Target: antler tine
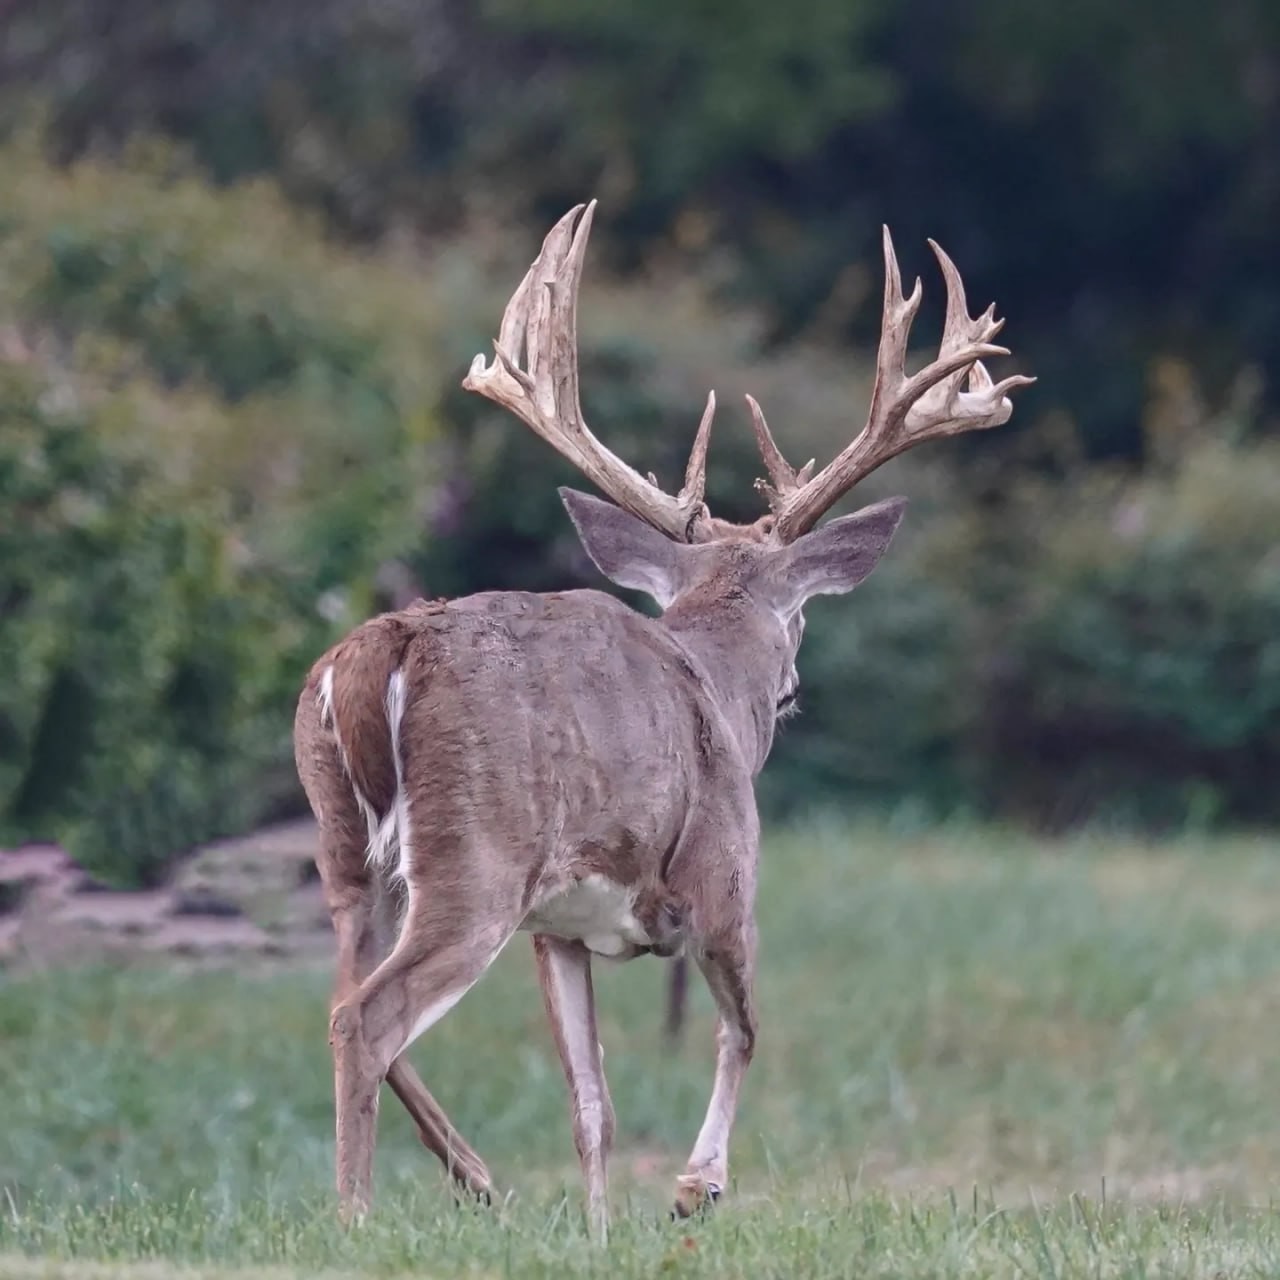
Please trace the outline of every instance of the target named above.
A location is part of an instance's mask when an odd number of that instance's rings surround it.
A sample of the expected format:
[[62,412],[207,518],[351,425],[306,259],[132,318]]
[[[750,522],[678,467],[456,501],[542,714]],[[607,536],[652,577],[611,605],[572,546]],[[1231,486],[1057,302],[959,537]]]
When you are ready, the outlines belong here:
[[889,228],[886,224],[882,229],[882,240],[885,269],[885,282],[881,339],[878,352],[878,366],[887,364],[891,368],[901,369],[904,365],[910,330],[923,298],[922,282],[917,275],[910,295],[903,295],[900,270]]
[[677,500],[698,510],[704,506],[707,460],[711,429],[716,409],[715,391],[710,390],[687,464],[685,480]]
[[808,481],[816,461],[811,459],[798,472],[790,466],[776,444],[762,410],[755,398],[748,394],[745,398],[751,414],[756,441],[769,476],[768,480],[756,479],[755,487],[767,500],[772,511],[776,512],[780,510],[788,496]]
[[879,465],[923,440],[1004,424],[1013,412],[1007,393],[1035,380],[1019,374],[994,384],[980,360],[1010,352],[991,342],[1005,322],[995,316],[994,303],[980,317],[970,317],[961,275],[947,254],[930,239],[947,287],[946,321],[937,359],[909,378],[905,370],[908,336],[923,295],[919,278],[908,296],[902,294],[900,272],[888,227],[883,232],[885,267],[884,310],[871,405],[864,428],[847,447],[812,480],[795,486],[774,509],[773,537],[787,543],[810,529],[839,498]]
[[539,254],[529,268],[505,309],[495,346],[495,350],[504,363],[516,366],[525,353],[524,348],[532,308],[538,296],[537,284],[557,269],[573,234],[573,225],[585,206],[578,204],[559,220],[545,238]]
[[976,319],[970,319],[963,281],[953,261],[937,242],[930,237],[927,242],[939,263],[947,289],[947,304],[942,343],[943,348],[964,340],[964,336],[967,330],[972,340],[983,334],[987,342],[1004,327],[1004,319],[995,317],[995,303],[990,304],[986,311]]
[[646,479],[603,445],[589,430],[580,406],[577,336],[577,300],[584,259],[596,205],[594,201],[576,206],[555,224],[505,309],[491,364],[481,355],[476,356],[462,385],[507,408],[618,504],[673,538],[692,542],[710,519],[704,503],[706,459],[715,401],[711,395],[697,432],[683,487],[675,497]]
[[562,402],[569,413],[567,421],[576,425],[585,436],[591,437],[581,413],[578,368],[577,307],[580,281],[584,263],[586,247],[594,219],[595,200],[588,205],[567,249],[560,271],[551,276],[544,294],[548,329],[538,334],[537,349],[546,360],[548,376],[544,380],[549,402],[542,406],[548,413],[554,413],[558,402]]
[[[1006,348],[992,346],[991,341],[1004,327],[1005,319],[996,317],[993,303],[977,318],[970,317],[962,278],[954,263],[937,242],[930,238],[928,243],[938,262],[946,283],[947,301],[943,335],[940,345],[940,357],[965,356],[974,344],[984,344],[991,347],[990,354],[1010,354]],[[961,365],[950,372],[932,388],[915,408],[935,409],[951,404],[969,374],[970,390],[975,390],[972,379],[972,367]],[[984,368],[981,377],[987,377],[987,386],[991,384]]]
[[1008,391],[1019,387],[1032,385],[1037,381],[1037,377],[1026,375],[1012,375],[995,384],[981,361],[976,361],[970,371],[967,392],[960,393],[961,397],[974,394],[978,394],[990,401],[998,401],[1006,397]]

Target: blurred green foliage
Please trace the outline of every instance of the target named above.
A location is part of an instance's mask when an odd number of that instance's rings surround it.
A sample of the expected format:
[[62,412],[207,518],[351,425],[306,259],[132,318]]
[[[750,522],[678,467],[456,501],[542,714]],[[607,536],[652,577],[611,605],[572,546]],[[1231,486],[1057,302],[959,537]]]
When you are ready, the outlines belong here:
[[1158,355],[1189,357],[1218,389],[1244,364],[1280,367],[1280,256],[1274,252],[1275,207],[1280,186],[1280,8],[1271,0],[1134,0],[1121,6],[1104,0],[998,0],[975,6],[940,0],[799,0],[782,7],[755,0],[592,4],[584,0],[272,0],[113,1],[109,11],[93,0],[9,0],[0,19],[0,107],[48,106],[52,143],[64,157],[158,131],[183,140],[221,180],[271,172],[290,197],[320,209],[343,231],[370,238],[404,226],[438,232],[479,225],[540,226],[574,201],[597,194],[608,212],[600,231],[618,262],[635,268],[659,252],[686,252],[691,263],[723,255],[725,290],[764,309],[775,340],[820,330],[866,342],[879,320],[873,263],[881,222],[906,246],[934,235],[1018,323],[1018,354],[1043,376],[1027,405],[1068,408],[1093,456],[1137,456],[1145,366]]
[[374,607],[372,566],[415,541],[415,509],[434,431],[434,375],[405,343],[431,329],[418,291],[387,264],[372,268],[334,248],[266,187],[217,194],[159,152],[123,168],[86,164],[61,172],[16,144],[3,155],[6,169],[23,173],[0,228],[4,325],[0,339],[0,652],[15,676],[0,692],[0,819],[9,836],[59,836],[96,869],[115,878],[149,877],[177,847],[243,827],[296,801],[289,734],[299,679],[327,641]]
[[1280,769],[1280,486],[1280,450],[1270,441],[1248,443],[1249,405],[1212,413],[1192,397],[1185,368],[1172,365],[1161,372],[1181,390],[1177,396],[1156,395],[1146,431],[1147,469],[1076,468],[1050,482],[1032,471],[1009,477],[997,501],[910,513],[914,534],[847,600],[814,604],[801,663],[803,686],[815,691],[766,783],[771,801],[786,806],[909,798],[937,812],[999,813],[1053,828],[1098,820],[1168,829],[1228,822],[1275,822],[1280,800],[1270,781]]
[[300,605],[270,573],[237,570],[220,503],[194,502],[173,492],[150,457],[110,442],[113,416],[132,412],[130,390],[85,399],[74,380],[11,358],[0,366],[0,507],[5,517],[0,524],[0,655],[11,676],[0,690],[0,806],[10,832],[63,836],[100,871],[119,878],[146,878],[190,839],[233,831],[258,818],[284,791],[279,775],[288,706],[279,699],[283,676],[295,674],[310,639]]
[[[1054,500],[1037,484],[1021,492],[1024,565],[1018,600],[1002,639],[1002,664],[987,707],[992,758],[1006,763],[991,783],[991,802],[1015,804],[1056,822],[1076,822],[1103,807],[1125,821],[1172,823],[1275,819],[1280,809],[1272,782],[1280,768],[1280,516],[1280,450],[1274,441],[1240,444],[1250,420],[1247,405],[1212,414],[1199,404],[1176,400],[1155,414],[1147,429],[1149,463],[1143,474],[1091,474]],[[1164,380],[1185,385],[1186,370],[1163,369]]]

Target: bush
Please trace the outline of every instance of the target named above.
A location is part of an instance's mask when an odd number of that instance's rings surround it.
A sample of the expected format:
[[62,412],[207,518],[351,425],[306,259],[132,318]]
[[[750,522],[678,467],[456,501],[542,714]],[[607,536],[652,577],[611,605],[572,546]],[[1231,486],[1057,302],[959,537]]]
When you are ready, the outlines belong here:
[[261,817],[281,795],[288,761],[289,696],[326,627],[278,574],[242,562],[223,500],[178,498],[146,454],[107,447],[109,417],[131,409],[132,389],[87,397],[71,378],[30,361],[0,363],[0,605],[0,663],[15,676],[0,686],[0,809],[10,836],[60,836],[94,869],[115,880],[147,879],[172,852],[198,839],[237,830]]
[[773,764],[762,780],[762,801],[770,815],[791,817],[806,810],[892,807],[907,802],[943,815],[973,805],[973,764],[959,747],[982,707],[972,679],[973,637],[978,618],[957,583],[929,578],[922,566],[921,534],[931,536],[927,529],[900,536],[873,575],[849,597],[815,599],[806,611],[805,640],[799,663],[801,682],[799,719],[783,723]]
[[123,171],[87,162],[59,171],[16,142],[0,158],[9,172],[21,172],[0,227],[0,308],[16,320],[4,332],[0,497],[2,648],[18,678],[0,694],[0,818],[10,838],[61,837],[94,869],[123,880],[148,876],[172,852],[208,836],[238,830],[280,805],[298,804],[289,739],[293,703],[303,671],[331,638],[374,608],[377,566],[419,542],[429,489],[438,373],[417,347],[434,325],[430,299],[391,264],[336,250],[263,183],[216,193],[163,153],[140,154]]
[[1240,443],[1240,421],[1201,413],[1187,432],[1150,440],[1148,468],[1141,474],[1083,476],[1066,497],[1026,494],[1020,525],[1028,552],[1016,605],[1007,615],[989,713],[989,770],[1005,769],[990,800],[1059,823],[1103,813],[1146,823],[1280,818],[1280,797],[1272,783],[1280,767],[1280,552],[1280,450],[1273,442]]

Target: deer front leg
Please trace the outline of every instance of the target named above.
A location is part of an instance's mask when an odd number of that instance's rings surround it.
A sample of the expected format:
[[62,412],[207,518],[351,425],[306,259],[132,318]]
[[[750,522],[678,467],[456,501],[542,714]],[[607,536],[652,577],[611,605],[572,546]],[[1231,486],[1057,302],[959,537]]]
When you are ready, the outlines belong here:
[[593,1235],[603,1244],[608,1236],[607,1158],[613,1139],[615,1118],[606,1083],[595,1015],[589,952],[581,942],[571,942],[545,935],[535,935],[533,940],[543,997],[571,1095],[574,1138],[587,1191],[589,1221]]
[[718,1008],[717,1057],[714,1085],[708,1111],[683,1175],[677,1179],[674,1211],[680,1217],[688,1217],[718,1199],[728,1181],[728,1148],[741,1083],[753,1054],[757,1028],[753,994],[756,936],[754,922],[748,919],[727,939],[702,951],[698,961]]

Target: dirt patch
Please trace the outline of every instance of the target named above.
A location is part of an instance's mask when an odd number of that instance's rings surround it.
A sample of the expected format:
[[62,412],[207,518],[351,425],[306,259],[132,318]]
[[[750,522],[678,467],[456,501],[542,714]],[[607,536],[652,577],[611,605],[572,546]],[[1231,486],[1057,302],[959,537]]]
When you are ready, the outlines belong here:
[[324,956],[331,948],[331,930],[314,865],[316,833],[313,823],[304,821],[269,828],[242,838],[213,843],[183,861],[167,884],[147,891],[118,891],[98,883],[63,850],[54,845],[33,845],[0,853],[0,966],[26,968],[165,955],[215,963],[267,957],[291,958]]

